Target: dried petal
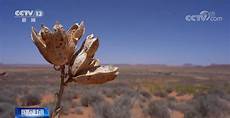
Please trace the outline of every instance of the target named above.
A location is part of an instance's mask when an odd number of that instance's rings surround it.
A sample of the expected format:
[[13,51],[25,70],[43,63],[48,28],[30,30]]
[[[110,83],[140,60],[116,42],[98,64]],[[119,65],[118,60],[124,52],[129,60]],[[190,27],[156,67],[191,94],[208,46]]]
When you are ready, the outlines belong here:
[[81,38],[85,31],[85,28],[83,20],[80,24],[81,25],[77,24],[77,23],[72,26],[71,27],[68,31],[69,39],[75,41],[73,42],[77,43],[77,41]]
[[31,36],[32,40],[38,49],[39,51],[46,60],[50,63],[52,62],[49,60],[46,48],[46,44],[45,43],[41,37],[41,35],[40,37],[32,26],[32,31]]
[[73,63],[71,71],[72,75],[76,75],[80,70],[82,70],[83,67],[87,65],[87,53],[81,53],[75,58],[74,65]]
[[90,67],[89,68],[100,66],[100,62],[99,59],[92,59],[91,64],[90,62]]
[[[93,57],[99,45],[99,42],[97,37],[96,39],[93,35],[89,35],[82,45],[78,52],[75,53],[75,57],[74,57],[75,59],[73,64],[72,62],[73,67],[72,65],[72,73],[73,75],[77,75],[77,74],[86,72],[86,71],[92,67],[94,67],[95,64],[92,65]],[[79,58],[78,56],[84,53],[85,53],[87,54],[86,60],[85,58],[84,62],[84,66],[81,66],[80,69],[77,65],[76,67],[77,62],[76,64],[77,61],[75,61]],[[96,65],[99,65],[98,63],[99,63],[98,61],[97,64]],[[76,68],[77,67],[79,68]]]
[[[54,26],[54,28],[53,26],[54,32],[51,32],[46,26],[42,25],[41,27],[42,27],[38,35],[32,28],[32,39],[37,46],[39,50],[42,54],[45,59],[50,63],[58,66],[62,65],[69,64],[74,53],[75,49],[76,42],[72,39],[71,38],[67,32],[66,34],[66,32],[61,24],[57,22]],[[74,32],[83,32],[84,27],[82,23]],[[72,29],[74,29],[73,27]]]
[[89,71],[85,74],[84,75],[80,75],[76,77],[73,78],[73,81],[79,84],[101,84],[115,79],[115,78],[118,74],[118,69],[117,67],[109,66],[103,66],[99,67],[94,70]]
[[91,35],[87,36],[87,38],[83,45],[84,45],[83,49],[81,50],[87,53],[89,57],[93,57],[96,52],[96,50],[97,50],[99,46],[99,41],[97,37],[96,39],[92,33]]

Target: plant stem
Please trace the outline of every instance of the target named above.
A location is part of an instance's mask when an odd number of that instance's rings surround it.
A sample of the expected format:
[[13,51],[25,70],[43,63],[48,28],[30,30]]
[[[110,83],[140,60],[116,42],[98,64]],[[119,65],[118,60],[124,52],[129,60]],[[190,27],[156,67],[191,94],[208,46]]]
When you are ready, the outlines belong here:
[[61,101],[64,90],[65,84],[64,85],[65,73],[65,66],[61,66],[60,68],[61,74],[61,81],[59,91],[57,94],[57,97],[56,106],[52,114],[52,118],[60,118],[61,105]]

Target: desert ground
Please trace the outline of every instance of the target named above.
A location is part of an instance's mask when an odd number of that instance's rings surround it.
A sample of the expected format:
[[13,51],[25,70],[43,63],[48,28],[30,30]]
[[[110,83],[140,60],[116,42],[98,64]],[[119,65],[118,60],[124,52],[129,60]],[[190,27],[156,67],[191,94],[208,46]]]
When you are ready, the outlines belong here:
[[[156,65],[117,65],[120,73],[116,79],[107,83],[99,85],[81,85],[74,83],[70,84],[65,88],[62,103],[62,118],[230,118],[230,65],[218,65],[200,66],[188,65],[178,66]],[[51,113],[55,103],[56,99],[54,94],[58,91],[60,79],[60,73],[55,71],[52,67],[45,65],[8,65],[0,64],[0,118],[10,118],[14,117],[14,111],[15,107],[48,107]]]

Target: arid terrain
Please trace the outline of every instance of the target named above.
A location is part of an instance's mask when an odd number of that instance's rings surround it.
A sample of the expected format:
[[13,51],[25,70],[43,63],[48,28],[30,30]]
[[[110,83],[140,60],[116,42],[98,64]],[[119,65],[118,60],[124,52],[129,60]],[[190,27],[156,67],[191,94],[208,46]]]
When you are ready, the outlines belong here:
[[[188,65],[180,66],[152,65],[117,65],[120,73],[116,80],[100,85],[79,85],[73,83],[66,87],[64,93],[62,103],[62,118],[230,118],[230,65],[221,65],[199,66]],[[48,107],[51,113],[55,103],[55,94],[58,90],[60,79],[59,77],[60,73],[56,72],[53,68],[45,65],[6,65],[0,64],[0,118],[10,118],[14,117],[14,110],[16,106],[25,107]]]

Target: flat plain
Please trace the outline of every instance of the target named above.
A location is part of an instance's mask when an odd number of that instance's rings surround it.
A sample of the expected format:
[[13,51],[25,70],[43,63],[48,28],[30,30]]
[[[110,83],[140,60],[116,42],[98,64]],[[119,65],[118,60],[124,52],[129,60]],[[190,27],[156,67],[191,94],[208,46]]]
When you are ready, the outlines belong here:
[[[123,64],[117,65],[120,73],[116,79],[107,83],[99,85],[81,85],[74,83],[70,84],[65,88],[62,103],[62,117],[65,118],[230,118],[230,65],[218,65],[200,66],[188,65],[178,66],[156,65],[130,65]],[[56,71],[51,67],[46,65],[8,65],[0,64],[0,118],[9,118],[14,117],[14,111],[15,107],[48,107],[51,113],[56,101],[55,94],[58,91],[60,79],[60,73]]]

